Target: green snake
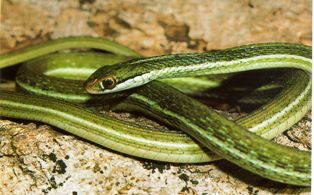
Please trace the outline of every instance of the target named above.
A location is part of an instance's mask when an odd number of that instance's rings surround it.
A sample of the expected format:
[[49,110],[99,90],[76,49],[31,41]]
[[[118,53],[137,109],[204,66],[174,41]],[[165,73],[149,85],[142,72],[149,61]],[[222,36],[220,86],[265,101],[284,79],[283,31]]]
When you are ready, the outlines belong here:
[[[17,86],[27,92],[12,92],[1,90],[0,99],[0,115],[2,116],[40,121],[56,126],[83,138],[119,152],[139,157],[162,161],[185,163],[205,162],[224,158],[250,171],[272,180],[295,185],[310,186],[310,153],[278,145],[264,139],[270,139],[279,134],[301,119],[310,108],[311,100],[311,47],[295,44],[272,43],[268,44],[255,44],[217,51],[202,53],[170,55],[142,58],[129,49],[110,41],[98,38],[84,37],[60,39],[1,55],[0,68],[27,61],[19,70],[16,76]],[[214,74],[231,73],[251,70],[289,68],[275,83],[283,88],[271,101],[244,117],[231,121],[213,111],[206,106],[165,83],[171,84],[185,82],[185,84],[176,84],[176,88],[182,91],[192,82],[205,84],[209,81],[184,77]],[[94,102],[107,102],[113,110],[138,111],[155,118],[174,128],[183,130],[186,134],[173,130],[166,130],[158,128],[150,128],[92,112],[78,103],[88,104]],[[45,55],[62,49],[89,48],[109,51],[116,55],[96,52],[69,52]],[[183,79],[175,81],[172,77],[183,77]],[[52,99],[54,97],[62,100]]]

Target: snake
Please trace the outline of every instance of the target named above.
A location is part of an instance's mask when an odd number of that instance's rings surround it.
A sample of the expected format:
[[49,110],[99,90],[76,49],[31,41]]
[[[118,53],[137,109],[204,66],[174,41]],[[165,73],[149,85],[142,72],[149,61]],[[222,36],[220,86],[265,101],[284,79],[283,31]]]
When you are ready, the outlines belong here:
[[[2,68],[26,61],[20,68],[16,76],[16,85],[24,92],[0,90],[0,116],[40,121],[53,125],[80,137],[118,152],[143,158],[161,161],[181,163],[192,163],[207,162],[224,158],[241,167],[266,178],[279,182],[301,186],[309,186],[311,181],[310,170],[310,153],[279,145],[268,141],[293,125],[307,113],[311,104],[311,47],[298,44],[278,43],[253,44],[221,50],[201,53],[174,54],[144,58],[126,47],[105,39],[90,37],[69,37],[55,40],[0,55],[0,67]],[[224,74],[263,69],[279,69],[285,70],[283,75],[275,79],[281,90],[272,100],[249,114],[234,121],[229,120],[181,91],[191,82],[195,81],[194,76]],[[84,106],[92,102],[105,102],[113,111],[126,111],[143,113],[160,121],[174,130],[170,130],[154,127],[149,127],[120,120],[105,114],[95,113]],[[78,51],[50,53],[70,48],[89,48],[108,51],[112,53],[101,53],[97,51]],[[171,86],[177,77],[184,85]]]

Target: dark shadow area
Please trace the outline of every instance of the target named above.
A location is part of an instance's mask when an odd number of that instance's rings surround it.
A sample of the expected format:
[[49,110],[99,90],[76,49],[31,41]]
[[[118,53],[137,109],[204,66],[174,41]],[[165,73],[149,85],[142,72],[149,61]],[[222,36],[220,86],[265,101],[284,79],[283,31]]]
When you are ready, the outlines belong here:
[[[233,75],[227,79],[222,82],[220,86],[202,92],[193,97],[197,99],[203,103],[211,107],[215,108],[220,109],[222,104],[227,104],[231,107],[240,106],[243,112],[250,112],[256,109],[262,105],[268,102],[266,99],[259,102],[247,102],[243,101],[243,98],[250,97],[254,100],[259,92],[254,91],[263,86],[278,82],[278,79],[289,70],[281,69],[271,69],[269,70],[258,70],[242,72]],[[270,89],[264,91],[260,98],[262,98],[267,96],[270,100],[274,97],[280,92],[281,88],[280,87],[276,88]]]
[[15,66],[17,65],[13,66],[12,66],[0,69],[0,79],[3,80],[15,80],[15,76],[18,70],[19,66]]

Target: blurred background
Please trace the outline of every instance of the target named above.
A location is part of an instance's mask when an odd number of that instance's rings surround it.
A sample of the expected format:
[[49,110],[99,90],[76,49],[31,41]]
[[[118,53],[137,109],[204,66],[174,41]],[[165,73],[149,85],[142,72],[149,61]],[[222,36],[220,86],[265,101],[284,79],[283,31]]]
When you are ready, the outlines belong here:
[[230,0],[226,1],[214,0],[107,0],[75,0],[65,1],[51,0],[47,1],[23,0],[2,0],[1,19],[1,43],[3,51],[26,45],[30,42],[76,35],[86,35],[107,37],[128,46],[146,56],[168,53],[191,51],[200,51],[223,48],[250,43],[263,42],[293,42],[311,44],[311,22],[312,6],[310,0],[278,0],[274,1],[268,0]]
[[[151,0],[70,0],[66,1],[54,0],[1,0],[1,13],[0,52],[3,53],[30,45],[62,37],[84,35],[105,37],[127,46],[144,56],[189,52],[201,52],[252,43],[265,42],[291,42],[312,45],[312,0]],[[9,120],[0,120],[0,190],[3,194],[32,192],[30,193],[73,194],[89,193],[136,194],[211,194],[215,192],[221,194],[250,194],[295,193],[299,189],[272,182],[251,174],[224,161],[199,165],[177,165],[140,160],[126,157],[84,141],[50,127],[27,122],[15,123]],[[300,139],[298,147],[310,149],[310,140],[311,113],[295,127],[296,131],[278,138],[282,142]],[[296,133],[299,138],[290,137]]]

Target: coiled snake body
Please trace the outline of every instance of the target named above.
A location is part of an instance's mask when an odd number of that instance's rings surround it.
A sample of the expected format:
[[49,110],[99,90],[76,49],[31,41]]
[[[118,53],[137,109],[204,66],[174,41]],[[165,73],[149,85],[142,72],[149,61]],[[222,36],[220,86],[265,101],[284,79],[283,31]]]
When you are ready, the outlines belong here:
[[[5,67],[29,60],[20,69],[16,78],[18,86],[29,93],[1,91],[0,98],[0,115],[10,117],[42,121],[58,127],[86,139],[120,152],[140,157],[156,160],[182,163],[187,162],[191,163],[215,160],[222,157],[244,168],[269,179],[285,183],[303,186],[310,186],[310,153],[289,148],[272,143],[264,138],[270,139],[282,132],[301,119],[310,108],[311,100],[311,47],[295,44],[272,43],[268,44],[255,44],[212,52],[189,54],[180,54],[141,58],[134,52],[120,45],[103,39],[87,37],[75,37],[56,40],[0,56],[0,67]],[[165,84],[170,82],[169,78],[240,72],[243,71],[276,68],[290,68],[283,76],[277,80],[282,89],[274,99],[248,115],[235,121],[228,120],[192,98]],[[69,103],[64,100],[80,103],[86,103],[94,101],[105,101],[109,103],[113,102],[112,109],[118,110],[139,111],[154,117],[175,128],[183,131],[190,136],[175,131],[155,130],[93,113],[76,104]],[[92,52],[75,52],[44,55],[58,50],[79,47],[106,50],[115,54],[103,54]],[[48,98],[42,95],[57,98],[62,100]],[[187,84],[191,80],[182,78]],[[201,143],[195,143],[189,136]],[[93,74],[84,82],[91,73]],[[112,66],[102,66],[107,65],[116,64]],[[157,79],[161,81],[152,81]]]

